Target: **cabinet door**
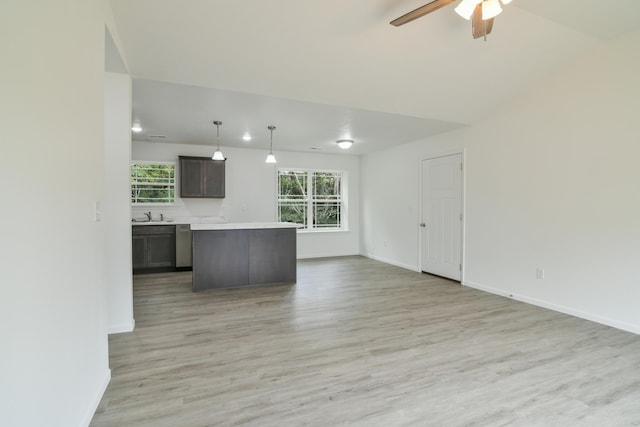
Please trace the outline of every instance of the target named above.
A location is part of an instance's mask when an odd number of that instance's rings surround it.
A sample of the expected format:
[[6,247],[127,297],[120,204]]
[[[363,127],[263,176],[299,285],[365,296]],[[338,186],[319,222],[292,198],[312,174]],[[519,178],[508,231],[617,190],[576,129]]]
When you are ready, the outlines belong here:
[[211,160],[209,161],[204,161],[204,195],[202,196],[209,198],[225,198],[225,161],[215,161]]
[[151,268],[166,267],[175,267],[175,234],[160,234],[156,235],[146,235],[147,243],[147,267]]
[[215,161],[209,158],[203,157],[198,157],[180,156],[180,197],[187,198],[225,198],[225,161]]
[[198,159],[184,159],[180,158],[180,181],[181,197],[202,197],[203,193],[203,183],[204,165],[202,160]]
[[147,249],[147,245],[146,236],[142,235],[132,235],[132,264],[133,270],[143,269],[147,267],[146,256]]

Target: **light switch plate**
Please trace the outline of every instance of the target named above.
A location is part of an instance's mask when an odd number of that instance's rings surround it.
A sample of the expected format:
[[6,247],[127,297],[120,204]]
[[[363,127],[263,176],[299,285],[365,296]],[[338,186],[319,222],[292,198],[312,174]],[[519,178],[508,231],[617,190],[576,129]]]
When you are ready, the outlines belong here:
[[94,221],[97,222],[101,222],[102,215],[101,208],[101,203],[100,201],[96,201],[95,203],[94,201]]

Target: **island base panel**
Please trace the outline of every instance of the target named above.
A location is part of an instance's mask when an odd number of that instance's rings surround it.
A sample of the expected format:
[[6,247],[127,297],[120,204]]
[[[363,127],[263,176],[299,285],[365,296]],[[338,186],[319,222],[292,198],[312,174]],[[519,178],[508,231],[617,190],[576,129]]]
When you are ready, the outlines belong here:
[[262,229],[260,230],[252,230],[249,234],[249,283],[255,284],[280,283],[278,282],[292,283],[296,283],[296,233],[295,229]]
[[193,233],[193,262],[192,266],[193,274],[192,288],[194,291],[219,288],[245,286],[249,285],[249,278],[247,264],[248,242],[246,230],[197,231]]
[[193,280],[192,289],[196,291],[208,289],[228,288],[276,283],[296,283],[296,230],[292,228],[280,228],[276,229],[224,230],[193,230]]

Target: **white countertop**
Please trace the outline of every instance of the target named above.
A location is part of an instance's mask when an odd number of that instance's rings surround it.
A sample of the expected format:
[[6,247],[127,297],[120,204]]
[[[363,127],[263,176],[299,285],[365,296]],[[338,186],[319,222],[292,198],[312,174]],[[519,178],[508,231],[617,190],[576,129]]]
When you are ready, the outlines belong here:
[[214,230],[229,230],[252,229],[262,229],[285,228],[298,228],[303,225],[289,222],[252,222],[250,223],[203,223],[191,224],[191,230],[195,231]]
[[175,225],[190,225],[190,230],[227,230],[250,229],[281,228],[299,228],[303,225],[289,222],[260,222],[238,223],[227,223],[224,219],[217,217],[178,217],[174,218],[166,218],[162,221],[156,220],[149,221],[144,218],[136,218],[136,221],[132,221],[133,226]]
[[219,217],[189,217],[185,216],[181,217],[165,217],[165,219],[161,221],[154,216],[154,220],[149,221],[144,217],[137,217],[132,220],[132,225],[138,226],[161,225],[175,225],[180,224],[180,225],[203,224],[223,224],[227,222],[224,219]]

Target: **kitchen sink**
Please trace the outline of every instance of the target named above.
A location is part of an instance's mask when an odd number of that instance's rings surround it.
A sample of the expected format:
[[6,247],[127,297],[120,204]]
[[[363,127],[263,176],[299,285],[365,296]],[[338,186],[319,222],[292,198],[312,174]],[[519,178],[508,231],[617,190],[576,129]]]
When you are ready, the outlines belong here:
[[150,223],[148,222],[155,223],[161,223],[174,222],[174,218],[154,219],[150,220],[147,218],[133,218],[132,221],[134,223]]

